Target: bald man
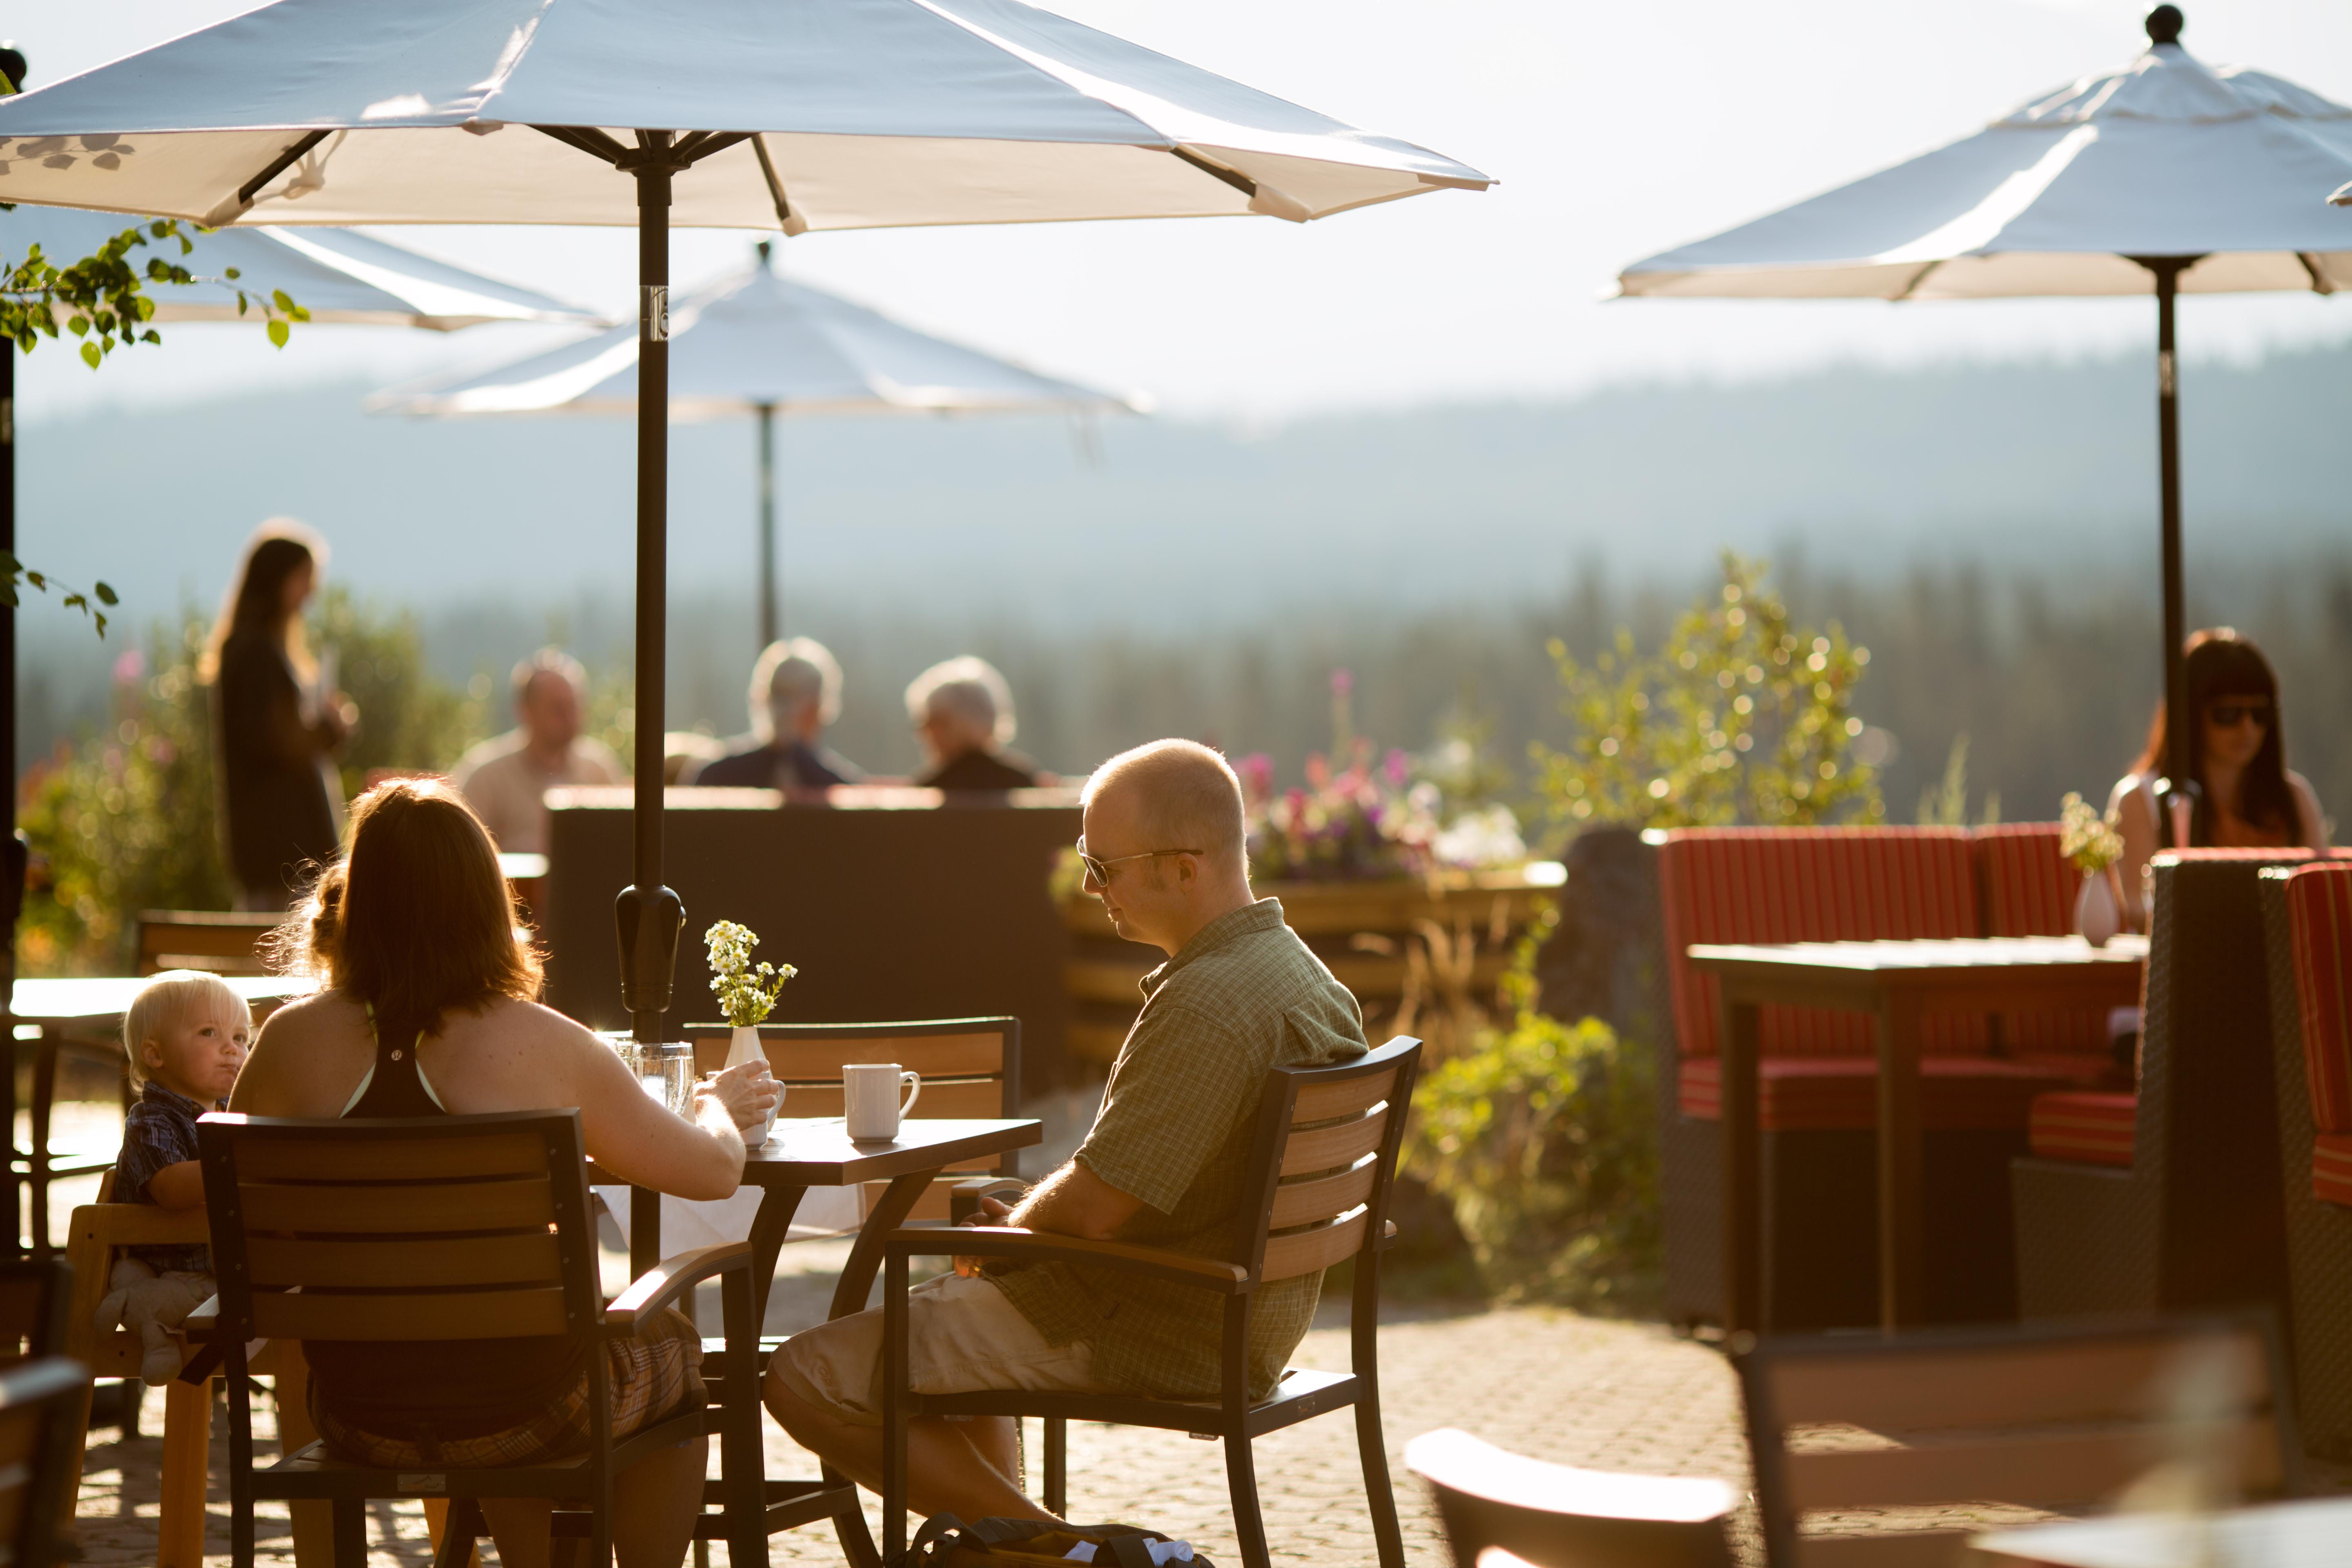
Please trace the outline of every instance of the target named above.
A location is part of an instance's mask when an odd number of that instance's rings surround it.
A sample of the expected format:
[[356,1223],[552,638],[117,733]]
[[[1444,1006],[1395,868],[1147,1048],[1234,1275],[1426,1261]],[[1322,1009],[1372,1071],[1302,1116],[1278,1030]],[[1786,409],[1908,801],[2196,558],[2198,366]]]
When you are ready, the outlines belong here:
[[[1120,754],[1092,774],[1082,796],[1087,890],[1100,898],[1120,936],[1163,949],[1171,959],[1142,980],[1145,1004],[1114,1064],[1097,1120],[1076,1155],[1010,1208],[991,1200],[984,1222],[1224,1258],[1234,1247],[1263,1080],[1273,1066],[1319,1066],[1361,1055],[1367,1048],[1358,1003],[1286,925],[1278,900],[1254,899],[1247,877],[1242,789],[1222,755],[1192,742],[1169,739]],[[1052,1263],[1013,1268],[959,1258],[957,1272],[915,1289],[908,1302],[911,1385],[930,1394],[995,1388],[1129,1393],[1160,1399],[1214,1400],[1220,1394],[1221,1298],[1105,1270]],[[793,1438],[871,1489],[879,1490],[882,1452],[877,1378],[883,1315],[877,1310],[835,1321],[789,1339],[770,1363],[762,1395]],[[909,1424],[909,1502],[922,1515],[1052,1519],[1023,1492],[1011,1417],[953,1422],[926,1417]],[[1319,1273],[1263,1286],[1252,1298],[1248,1369],[1252,1399],[1268,1396],[1316,1310]]]

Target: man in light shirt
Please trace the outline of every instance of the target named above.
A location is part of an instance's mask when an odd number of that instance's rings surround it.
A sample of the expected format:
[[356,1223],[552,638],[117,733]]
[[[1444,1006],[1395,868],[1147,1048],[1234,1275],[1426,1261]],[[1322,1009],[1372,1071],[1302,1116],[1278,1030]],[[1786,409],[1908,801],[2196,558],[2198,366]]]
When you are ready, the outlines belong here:
[[616,756],[602,742],[581,734],[586,675],[578,662],[559,649],[549,647],[517,665],[511,676],[518,728],[470,748],[454,770],[454,782],[489,830],[501,852],[545,854],[548,844],[548,815],[543,797],[548,789],[566,785],[623,784],[627,776]]

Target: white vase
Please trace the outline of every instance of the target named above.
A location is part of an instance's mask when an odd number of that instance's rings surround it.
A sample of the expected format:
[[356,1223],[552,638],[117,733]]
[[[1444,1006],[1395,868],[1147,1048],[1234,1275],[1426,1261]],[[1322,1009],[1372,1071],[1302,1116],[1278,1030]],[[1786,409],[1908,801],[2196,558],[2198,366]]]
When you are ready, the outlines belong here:
[[2085,874],[2077,899],[2074,914],[2076,930],[2091,946],[2103,948],[2122,928],[2122,911],[2118,909],[2111,879],[2104,871]]
[[[730,1068],[753,1061],[765,1060],[757,1026],[739,1026],[732,1028],[729,1051],[724,1066]],[[764,1121],[756,1127],[742,1130],[746,1147],[757,1148],[765,1143],[782,1103],[782,1086],[779,1083],[777,1101],[770,1109]]]

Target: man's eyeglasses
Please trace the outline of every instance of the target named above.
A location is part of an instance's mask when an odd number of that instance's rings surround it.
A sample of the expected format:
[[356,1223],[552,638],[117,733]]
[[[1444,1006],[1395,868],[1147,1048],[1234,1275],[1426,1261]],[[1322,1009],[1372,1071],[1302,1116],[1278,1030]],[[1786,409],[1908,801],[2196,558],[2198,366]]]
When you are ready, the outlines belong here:
[[2267,702],[2216,702],[2207,709],[2208,721],[2218,728],[2231,729],[2249,720],[2267,728],[2271,719],[2271,705]]
[[1109,867],[1125,862],[1170,855],[1190,854],[1200,855],[1205,852],[1197,849],[1182,848],[1160,849],[1107,858],[1097,858],[1087,852],[1083,837],[1076,845],[1076,853],[1088,877],[1098,885],[1108,886],[1110,879]]

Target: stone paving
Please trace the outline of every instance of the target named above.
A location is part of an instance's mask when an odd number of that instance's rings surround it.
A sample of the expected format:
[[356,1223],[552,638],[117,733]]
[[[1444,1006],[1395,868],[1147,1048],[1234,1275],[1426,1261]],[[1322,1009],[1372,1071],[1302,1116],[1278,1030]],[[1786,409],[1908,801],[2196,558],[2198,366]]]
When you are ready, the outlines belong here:
[[[1604,1321],[1542,1309],[1394,1316],[1381,1331],[1386,1426],[1410,1562],[1440,1568],[1449,1560],[1419,1485],[1401,1468],[1403,1442],[1424,1430],[1453,1425],[1532,1456],[1604,1468],[1717,1476],[1747,1485],[1735,1385],[1720,1356],[1653,1325]],[[1235,1562],[1221,1446],[1154,1431],[1081,1426],[1070,1435],[1071,1507],[1079,1517],[1139,1521],[1192,1541],[1221,1563]],[[1349,1568],[1376,1562],[1350,1419],[1344,1414],[1318,1418],[1259,1441],[1257,1461],[1269,1536],[1276,1560]],[[100,1565],[152,1563],[162,1396],[150,1391],[143,1438],[126,1444],[95,1433],[81,1489],[80,1526],[86,1562]],[[418,1504],[378,1505],[372,1563],[425,1564],[431,1559]],[[771,1563],[841,1563],[828,1528],[819,1525],[773,1538]],[[1328,1311],[1296,1359],[1302,1364],[1344,1370],[1349,1351],[1343,1317]],[[209,1553],[226,1555],[226,1419],[217,1419]],[[771,1474],[812,1474],[814,1467],[772,1423],[766,1423]],[[265,1510],[259,1530],[263,1563],[292,1563],[283,1510]],[[257,1431],[275,1429],[265,1401],[257,1407]]]

